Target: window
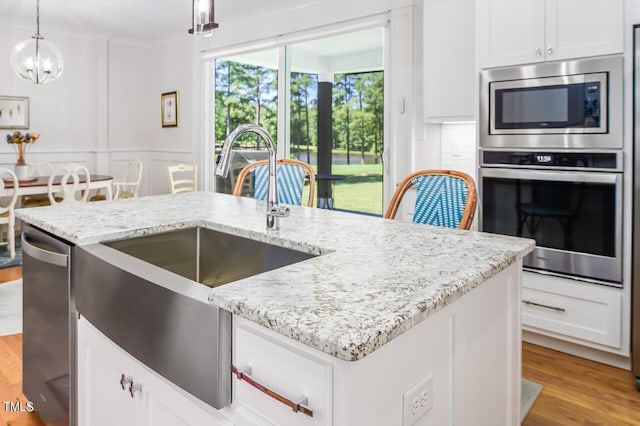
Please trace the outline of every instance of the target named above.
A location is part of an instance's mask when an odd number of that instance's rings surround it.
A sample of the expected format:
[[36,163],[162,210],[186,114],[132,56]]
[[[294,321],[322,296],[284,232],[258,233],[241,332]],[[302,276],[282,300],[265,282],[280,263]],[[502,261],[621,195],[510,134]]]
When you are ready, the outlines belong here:
[[[383,209],[383,178],[382,155],[384,145],[383,128],[384,117],[383,28],[379,27],[300,43],[289,44],[280,48],[215,59],[215,145],[218,150],[229,133],[240,124],[255,123],[262,125],[275,139],[278,134],[278,126],[285,126],[278,141],[279,153],[309,163],[318,176],[317,206],[380,215]],[[267,157],[254,134],[247,134],[235,145],[229,180],[216,180],[216,191],[230,192],[237,172],[249,162]],[[288,100],[278,116],[278,98]],[[286,83],[286,87],[278,87],[278,77]]]

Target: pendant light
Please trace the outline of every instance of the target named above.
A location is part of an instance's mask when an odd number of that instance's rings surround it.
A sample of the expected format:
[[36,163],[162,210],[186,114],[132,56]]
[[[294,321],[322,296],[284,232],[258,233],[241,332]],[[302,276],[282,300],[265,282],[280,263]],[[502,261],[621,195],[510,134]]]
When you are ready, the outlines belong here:
[[24,79],[29,80],[36,84],[42,84],[50,82],[61,76],[64,67],[63,58],[59,50],[51,43],[45,40],[40,34],[40,19],[39,0],[37,0],[36,13],[36,34],[29,39],[23,40],[14,47],[10,57],[10,63],[12,68],[18,76]]
[[214,22],[214,0],[192,0],[192,27],[188,32],[195,35],[202,34],[205,36],[211,36],[213,29],[218,28],[218,24]]

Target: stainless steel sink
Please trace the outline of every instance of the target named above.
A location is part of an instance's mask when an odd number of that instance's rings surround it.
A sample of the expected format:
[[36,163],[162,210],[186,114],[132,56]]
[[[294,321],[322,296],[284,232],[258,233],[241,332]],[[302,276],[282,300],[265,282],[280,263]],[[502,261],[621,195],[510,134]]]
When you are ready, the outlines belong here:
[[315,255],[204,228],[196,227],[157,234],[103,243],[109,247],[207,286],[215,287],[315,257]]
[[217,409],[225,407],[231,400],[231,313],[208,303],[209,286],[217,286],[278,268],[313,257],[314,255],[203,228],[188,228],[164,233],[78,247],[72,260],[72,283],[78,312],[114,342],[145,365],[188,392]]

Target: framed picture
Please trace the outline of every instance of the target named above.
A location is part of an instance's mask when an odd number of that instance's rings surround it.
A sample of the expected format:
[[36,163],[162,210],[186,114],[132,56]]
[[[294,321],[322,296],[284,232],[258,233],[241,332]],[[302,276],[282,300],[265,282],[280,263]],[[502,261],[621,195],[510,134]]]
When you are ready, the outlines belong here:
[[163,93],[161,96],[161,107],[162,123],[162,127],[178,127],[178,95],[175,91],[173,92]]
[[0,96],[0,129],[27,129],[29,126],[29,97],[18,97]]

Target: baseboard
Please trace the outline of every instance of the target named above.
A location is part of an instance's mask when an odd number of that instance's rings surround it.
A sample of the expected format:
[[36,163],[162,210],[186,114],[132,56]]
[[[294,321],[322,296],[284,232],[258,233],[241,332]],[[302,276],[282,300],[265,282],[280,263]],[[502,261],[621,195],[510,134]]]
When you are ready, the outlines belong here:
[[631,370],[631,358],[603,351],[564,341],[525,330],[523,330],[522,335],[523,341],[573,355],[627,370]]

